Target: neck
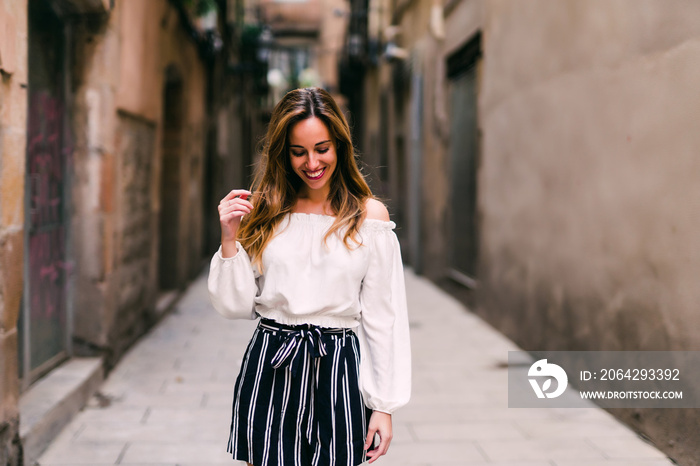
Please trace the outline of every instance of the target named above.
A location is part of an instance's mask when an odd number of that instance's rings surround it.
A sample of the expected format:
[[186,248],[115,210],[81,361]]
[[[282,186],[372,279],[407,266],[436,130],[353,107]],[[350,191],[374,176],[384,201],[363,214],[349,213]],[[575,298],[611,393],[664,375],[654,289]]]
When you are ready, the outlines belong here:
[[328,196],[331,189],[314,190],[310,190],[306,189],[299,193],[299,198],[302,199],[311,204],[324,204],[328,202]]
[[299,193],[296,203],[296,210],[298,211],[310,213],[317,213],[331,215],[330,203],[327,197],[327,193],[317,192],[310,192],[307,191]]

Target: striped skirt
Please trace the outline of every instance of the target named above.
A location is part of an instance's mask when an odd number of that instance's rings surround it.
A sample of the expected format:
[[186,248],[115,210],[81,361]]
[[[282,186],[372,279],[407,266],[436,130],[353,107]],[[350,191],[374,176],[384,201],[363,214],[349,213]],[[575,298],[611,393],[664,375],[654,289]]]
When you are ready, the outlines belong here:
[[228,448],[234,459],[245,461],[257,466],[355,466],[365,461],[364,444],[371,410],[365,407],[359,387],[360,348],[358,338],[352,330],[323,328],[311,325],[283,325],[264,317],[259,323],[247,348],[234,389],[231,431]]

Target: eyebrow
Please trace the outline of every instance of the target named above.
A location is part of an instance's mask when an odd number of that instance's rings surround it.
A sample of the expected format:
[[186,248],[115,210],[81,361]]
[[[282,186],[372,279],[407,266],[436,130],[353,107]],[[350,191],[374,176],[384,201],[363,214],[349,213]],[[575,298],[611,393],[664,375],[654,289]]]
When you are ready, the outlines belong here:
[[[326,143],[331,142],[331,140],[326,140],[319,142],[314,145],[317,146]],[[290,145],[290,147],[304,148],[304,146],[298,145]]]

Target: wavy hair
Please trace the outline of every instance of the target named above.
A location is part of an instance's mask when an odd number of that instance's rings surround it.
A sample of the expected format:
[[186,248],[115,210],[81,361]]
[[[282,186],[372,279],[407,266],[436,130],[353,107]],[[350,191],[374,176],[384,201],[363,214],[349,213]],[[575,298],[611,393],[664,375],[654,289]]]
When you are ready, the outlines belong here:
[[325,124],[335,144],[337,164],[330,180],[330,191],[328,197],[335,219],[325,236],[324,242],[333,234],[344,230],[343,241],[348,250],[352,247],[351,241],[359,246],[358,233],[364,217],[366,201],[373,196],[357,164],[348,123],[337,104],[327,91],[320,88],[303,88],[288,92],[274,108],[263,144],[261,159],[253,184],[251,201],[254,206],[252,212],[243,218],[238,234],[239,241],[251,257],[253,264],[262,272],[262,253],[274,235],[275,229],[286,214],[291,213],[304,181],[292,170],[289,140],[290,130],[296,123],[309,118],[318,118]]

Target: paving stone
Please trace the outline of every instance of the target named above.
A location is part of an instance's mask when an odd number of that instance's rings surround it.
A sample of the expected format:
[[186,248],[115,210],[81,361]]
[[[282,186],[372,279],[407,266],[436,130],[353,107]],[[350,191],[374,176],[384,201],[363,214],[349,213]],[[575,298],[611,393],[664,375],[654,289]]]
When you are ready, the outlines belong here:
[[640,440],[635,433],[621,426],[616,422],[608,420],[589,420],[567,419],[561,419],[559,420],[520,420],[514,422],[515,426],[529,438],[596,438],[605,436],[615,438],[630,439],[635,443]]
[[601,460],[606,459],[600,451],[587,443],[585,439],[576,438],[550,439],[508,440],[507,442],[494,440],[485,440],[476,442],[489,460],[496,462],[531,460],[559,460],[575,458],[589,460]]
[[470,464],[477,463],[484,463],[487,459],[477,447],[472,443],[466,442],[441,442],[419,443],[414,443],[402,445],[391,445],[387,455],[376,462],[377,466],[396,465],[404,465],[429,464],[436,462],[453,461],[458,460],[462,462]]
[[652,446],[641,439],[630,436],[624,437],[614,437],[610,436],[604,437],[599,437],[595,436],[588,439],[590,443],[603,452],[606,458],[631,460],[632,459],[664,459],[665,455]]
[[494,440],[499,439],[503,440],[524,439],[527,437],[518,428],[509,421],[493,422],[489,421],[463,422],[449,422],[441,421],[430,423],[412,423],[412,430],[419,441],[423,442],[438,441],[450,441],[465,442],[482,439],[487,439]]
[[53,465],[85,465],[108,464],[115,464],[119,458],[126,445],[124,442],[77,443],[76,442],[56,441],[46,450],[39,460],[40,466]]
[[[241,461],[236,461],[229,459],[225,460],[227,461],[216,463],[179,463],[175,466],[215,466],[219,465],[232,466],[246,466],[246,463]],[[129,466],[135,466],[134,464]]]
[[507,461],[505,462],[492,462],[494,463],[489,462],[488,465],[501,466],[552,466],[552,462],[548,461]]
[[553,463],[553,466],[668,466],[672,464],[668,459],[647,459],[625,460],[605,459],[607,460],[593,461],[588,460],[584,461],[580,460],[573,460],[557,461]]
[[199,442],[165,442],[164,440],[160,442],[135,442],[129,445],[120,464],[147,463],[160,462],[172,463],[193,463],[210,464],[223,463],[232,464],[231,456],[226,451],[226,442],[211,443]]
[[189,422],[181,423],[157,423],[135,424],[106,423],[87,425],[74,440],[74,444],[96,443],[103,439],[108,438],[113,441],[119,441],[128,442],[133,441],[158,443],[166,440],[170,442],[186,444],[213,443],[218,439],[219,448],[226,448],[228,436],[229,421],[209,422],[204,422],[193,415]]
[[552,462],[548,461],[520,461],[492,462],[478,462],[480,463],[457,461],[450,461],[446,462],[435,462],[430,464],[430,466],[456,466],[460,465],[477,466],[548,466],[553,466]]

